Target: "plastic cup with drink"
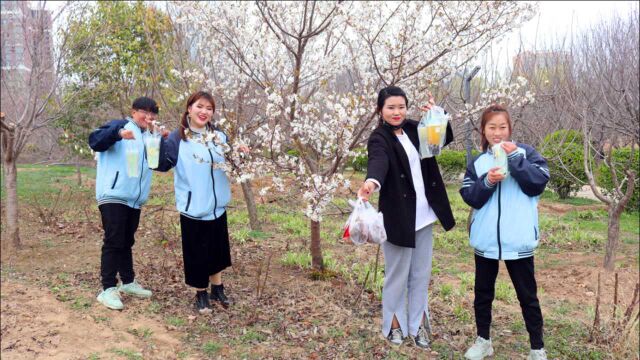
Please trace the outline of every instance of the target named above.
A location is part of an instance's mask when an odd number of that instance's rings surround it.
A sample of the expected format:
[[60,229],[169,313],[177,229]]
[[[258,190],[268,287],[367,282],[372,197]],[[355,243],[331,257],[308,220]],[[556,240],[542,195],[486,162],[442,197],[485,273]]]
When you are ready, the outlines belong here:
[[494,158],[494,167],[500,167],[500,173],[506,176],[510,175],[509,174],[508,169],[508,160],[506,152],[502,147],[503,142],[498,143],[492,146],[492,151]]
[[129,140],[125,140],[125,148],[127,168],[127,174],[129,177],[136,178],[140,176],[140,171],[139,160],[140,154],[137,142],[133,139]]
[[422,118],[418,126],[418,130],[421,159],[428,158],[439,155],[443,146],[444,146],[446,130],[449,119],[449,115],[445,113],[441,107],[433,106]]
[[153,132],[149,131],[145,136],[144,140],[147,158],[148,166],[149,168],[154,169],[158,167],[159,163],[159,155],[160,149],[161,135],[160,131]]

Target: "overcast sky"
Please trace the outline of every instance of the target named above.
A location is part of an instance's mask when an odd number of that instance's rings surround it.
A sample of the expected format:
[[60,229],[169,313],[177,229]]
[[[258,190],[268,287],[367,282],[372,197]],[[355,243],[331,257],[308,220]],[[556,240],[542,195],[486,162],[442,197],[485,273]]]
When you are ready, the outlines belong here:
[[[599,21],[611,17],[614,13],[625,14],[634,11],[638,11],[637,1],[539,1],[539,13],[534,18],[519,29],[515,30],[499,42],[495,43],[484,57],[478,60],[477,64],[487,67],[492,67],[490,63],[496,63],[502,69],[511,66],[514,57],[517,53],[521,42],[526,50],[543,49],[544,45],[555,39],[562,38],[567,35],[573,30],[575,32]],[[63,2],[47,1],[47,8],[57,10]],[[479,75],[483,75],[485,69],[482,69]],[[489,66],[485,66],[485,61],[489,61]]]
[[[574,33],[604,19],[610,18],[616,12],[621,15],[638,10],[637,2],[633,1],[540,1],[538,15],[518,29],[515,30],[499,42],[493,45],[491,49],[492,54],[488,54],[488,61],[492,60],[502,68],[512,65],[513,57],[517,54],[521,41],[525,50],[544,49],[545,45],[556,39],[560,39],[570,34],[573,29]],[[479,64],[484,64],[484,60],[479,60]]]

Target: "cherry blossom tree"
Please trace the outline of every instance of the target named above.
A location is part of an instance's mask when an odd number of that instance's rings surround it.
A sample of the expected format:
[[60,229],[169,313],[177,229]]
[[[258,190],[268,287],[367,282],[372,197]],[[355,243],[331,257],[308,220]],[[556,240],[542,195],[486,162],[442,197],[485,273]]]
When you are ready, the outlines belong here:
[[[533,8],[528,4],[509,2],[473,3],[355,2],[259,2],[253,3],[183,4],[195,11],[185,12],[184,20],[200,30],[193,46],[212,59],[220,59],[209,71],[220,75],[213,85],[230,84],[220,87],[227,97],[237,99],[238,91],[245,88],[236,77],[250,79],[256,92],[242,100],[257,99],[264,102],[264,120],[251,135],[267,154],[274,173],[284,173],[293,175],[292,183],[300,190],[306,203],[305,213],[310,220],[312,265],[316,269],[323,270],[320,233],[322,217],[337,190],[349,184],[341,173],[346,159],[354,154],[353,150],[364,141],[375,123],[375,96],[380,87],[393,84],[403,86],[416,104],[426,101],[429,87],[463,66],[487,44],[532,16]],[[282,177],[275,176],[274,187],[283,184]]]

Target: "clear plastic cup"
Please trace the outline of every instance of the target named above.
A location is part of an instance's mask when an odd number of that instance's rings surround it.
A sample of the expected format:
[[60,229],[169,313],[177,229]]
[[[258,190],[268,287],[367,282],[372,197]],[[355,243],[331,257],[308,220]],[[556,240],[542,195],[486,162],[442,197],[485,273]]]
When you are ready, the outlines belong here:
[[506,176],[508,175],[508,162],[507,155],[505,151],[502,147],[502,142],[492,146],[492,151],[494,158],[494,167],[499,167],[502,174]]
[[140,176],[140,167],[139,162],[140,154],[135,140],[125,140],[126,151],[127,174],[129,177],[136,178]]
[[148,167],[154,169],[158,167],[159,163],[160,141],[161,138],[159,134],[148,133],[145,139],[145,145],[147,157]]

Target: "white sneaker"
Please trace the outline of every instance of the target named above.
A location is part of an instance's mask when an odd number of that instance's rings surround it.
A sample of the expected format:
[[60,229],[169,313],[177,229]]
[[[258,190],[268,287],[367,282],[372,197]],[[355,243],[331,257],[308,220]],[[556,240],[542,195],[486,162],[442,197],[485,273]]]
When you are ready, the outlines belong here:
[[399,346],[403,343],[402,332],[400,328],[395,328],[397,329],[392,329],[387,337],[387,339],[391,344],[395,346]]
[[152,291],[145,289],[134,280],[134,281],[128,284],[124,284],[118,287],[118,290],[123,293],[143,298],[148,298],[152,296]]
[[479,336],[475,339],[475,342],[467,351],[464,356],[466,359],[473,360],[481,360],[488,356],[492,356],[494,352],[492,345],[491,339],[487,340]]
[[119,292],[116,287],[111,287],[104,290],[97,296],[97,301],[101,303],[108,308],[116,310],[123,310],[123,304],[121,301]]
[[531,350],[527,358],[527,360],[547,360],[547,357],[546,352],[543,347],[543,349],[535,350]]

